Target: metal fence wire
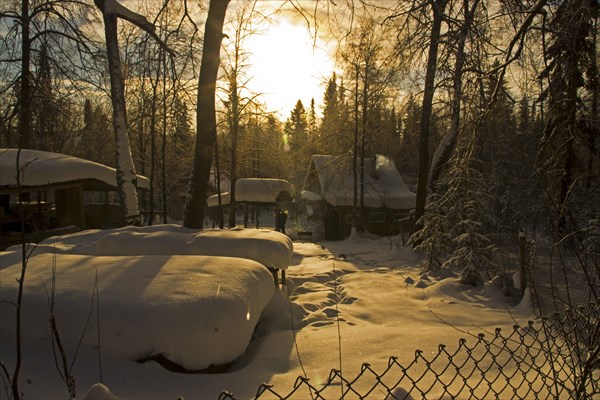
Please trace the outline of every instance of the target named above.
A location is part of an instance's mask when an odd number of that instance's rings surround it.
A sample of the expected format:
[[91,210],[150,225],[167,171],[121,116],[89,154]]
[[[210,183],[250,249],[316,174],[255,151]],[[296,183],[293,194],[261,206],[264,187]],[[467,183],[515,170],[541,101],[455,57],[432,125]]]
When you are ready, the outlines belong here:
[[[542,319],[538,322],[529,322],[527,326],[515,326],[508,333],[500,329],[461,340],[455,349],[441,344],[432,356],[427,356],[422,350],[417,350],[412,361],[405,365],[399,363],[397,357],[391,357],[383,370],[377,372],[366,362],[355,376],[349,377],[338,370],[333,369],[324,383],[314,384],[309,377],[298,377],[293,387],[285,391],[268,384],[260,385],[253,399],[429,399],[447,398],[468,399],[584,399],[599,398],[600,391],[600,306],[594,302],[586,306],[565,310],[564,314]],[[234,394],[224,391],[219,395],[218,400],[237,399]]]

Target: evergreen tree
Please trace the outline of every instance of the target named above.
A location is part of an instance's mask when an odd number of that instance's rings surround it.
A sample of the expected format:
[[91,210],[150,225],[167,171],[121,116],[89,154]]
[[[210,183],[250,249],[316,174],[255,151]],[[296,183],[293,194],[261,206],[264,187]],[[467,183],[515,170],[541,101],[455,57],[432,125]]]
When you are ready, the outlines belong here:
[[531,131],[530,130],[532,126],[531,119],[531,113],[528,100],[526,97],[522,97],[519,103],[518,108],[518,119],[517,121],[518,133],[524,135]]
[[183,101],[180,96],[176,96],[174,102],[173,110],[174,128],[172,141],[174,150],[176,153],[187,152],[193,143],[193,135],[189,112],[187,105]]
[[189,110],[186,104],[180,96],[176,94],[172,110],[172,129],[171,133],[167,138],[166,161],[165,163],[168,167],[166,171],[168,183],[167,184],[167,192],[172,195],[176,190],[181,190],[182,180],[187,177],[191,169],[193,156],[192,152],[194,140]]
[[448,217],[448,207],[446,206],[447,198],[438,194],[433,194],[429,202],[426,207],[424,215],[421,219],[421,229],[415,232],[409,239],[409,243],[413,245],[415,250],[425,253],[427,258],[424,264],[424,269],[428,271],[439,271],[452,250],[452,239],[450,235],[451,226]]
[[306,112],[301,100],[298,100],[294,108],[291,112],[289,119],[291,130],[289,137],[289,144],[293,151],[300,151],[307,143],[307,132],[308,124]]
[[451,206],[448,212],[448,217],[450,221],[452,242],[452,252],[448,259],[442,264],[442,268],[446,268],[461,271],[461,283],[475,285],[479,284],[495,274],[495,267],[491,259],[491,252],[495,249],[492,243],[485,233],[493,222],[494,218],[490,212],[493,196],[487,189],[482,175],[474,165],[478,164],[480,169],[482,164],[471,161],[470,165],[458,164],[452,169],[448,192],[444,195]]
[[418,160],[415,156],[418,148],[419,138],[419,124],[421,111],[421,107],[417,103],[413,95],[410,94],[404,106],[400,117],[402,120],[402,129],[400,133],[400,153],[397,159],[397,166],[402,173],[416,178],[418,169]]
[[113,167],[115,163],[115,145],[108,116],[102,110],[100,106],[93,106],[91,100],[87,99],[84,101],[83,114],[83,127],[80,134],[80,143],[78,155],[86,159]]
[[74,133],[75,121],[71,119],[72,115],[70,104],[60,98],[54,80],[50,56],[47,46],[43,44],[36,60],[35,77],[33,82],[32,115],[32,129],[30,141],[31,148],[56,152],[74,153]]
[[289,171],[288,156],[289,152],[284,151],[284,147],[282,123],[274,116],[270,114],[260,121],[260,125],[262,133],[258,144],[262,146],[261,155],[261,172],[264,176],[271,177],[282,177],[286,179],[290,178]]
[[340,118],[338,104],[338,92],[336,80],[336,74],[334,73],[331,79],[328,81],[324,96],[323,102],[324,106],[322,123],[320,127],[320,136],[328,143],[334,136],[339,133],[340,125]]
[[298,100],[287,121],[284,128],[290,150],[291,174],[291,181],[295,186],[299,187],[303,184],[304,175],[309,163],[311,152],[308,145],[307,138],[308,123],[305,109],[301,101]]
[[317,124],[315,108],[315,103],[314,98],[311,98],[310,107],[308,117],[308,135],[309,141],[312,145],[317,138]]
[[[477,134],[477,141],[474,156],[489,167],[495,167],[494,162],[498,157],[498,152],[506,151],[505,145],[508,137],[512,136],[516,131],[516,125],[513,110],[513,101],[508,91],[506,81],[503,77],[499,83],[497,75],[491,75],[486,81],[484,85],[484,89],[480,100],[482,109],[487,109],[487,112],[481,120]],[[493,98],[493,93],[497,90],[496,98]],[[494,67],[499,66],[495,62]]]
[[[486,110],[480,121],[476,134],[476,139],[473,157],[481,162],[484,167],[480,168],[481,179],[489,185],[494,201],[489,204],[494,215],[493,229],[497,231],[510,232],[516,231],[519,227],[515,226],[515,222],[520,219],[518,215],[523,193],[522,179],[525,179],[522,162],[527,155],[521,152],[519,141],[525,138],[519,136],[518,126],[514,116],[514,102],[507,89],[507,84],[503,78],[500,82],[496,75],[492,75],[484,83],[484,88],[480,100],[481,108]],[[497,91],[494,99],[493,91]],[[530,169],[527,173],[532,174]]]
[[548,85],[542,94],[542,99],[547,100],[548,120],[542,143],[544,152],[542,162],[543,169],[550,172],[550,177],[556,184],[555,202],[558,206],[558,224],[563,232],[576,229],[577,221],[570,221],[573,225],[568,224],[567,214],[576,215],[570,203],[570,194],[574,193],[572,186],[583,172],[578,166],[583,165],[578,158],[577,150],[579,146],[585,146],[590,128],[589,117],[585,110],[582,96],[584,89],[595,90],[598,80],[598,69],[595,60],[597,56],[594,41],[594,22],[598,15],[600,6],[597,0],[568,0],[560,3],[550,24],[550,44],[544,51],[548,60],[546,68],[541,75],[542,79],[547,79]]
[[518,102],[517,115],[515,123],[515,133],[506,138],[505,149],[502,154],[503,160],[499,167],[502,174],[499,178],[504,179],[502,184],[498,183],[496,193],[502,198],[498,230],[513,233],[517,230],[522,230],[532,223],[535,217],[535,210],[540,208],[540,201],[544,196],[543,191],[535,178],[535,164],[539,141],[541,137],[542,130],[536,122],[535,111],[525,96]]

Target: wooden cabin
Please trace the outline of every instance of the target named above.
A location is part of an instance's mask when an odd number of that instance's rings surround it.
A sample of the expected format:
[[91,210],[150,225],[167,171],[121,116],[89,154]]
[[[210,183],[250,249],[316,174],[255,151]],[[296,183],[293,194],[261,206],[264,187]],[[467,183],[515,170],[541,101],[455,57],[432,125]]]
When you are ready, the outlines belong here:
[[[382,236],[395,235],[405,230],[409,222],[411,210],[414,210],[416,196],[408,187],[391,159],[380,154],[364,160],[364,178],[361,182],[360,159],[356,169],[357,191],[355,223],[363,225],[365,231]],[[351,232],[354,200],[354,176],[352,172],[352,159],[347,157],[324,155],[312,155],[305,183],[301,195],[307,207],[309,216],[313,219],[319,220],[323,224],[324,240],[339,240],[349,236]],[[361,214],[361,187],[364,191],[363,201],[364,205]]]
[[[115,168],[64,154],[25,149],[0,149],[0,246],[5,247],[21,240],[22,225],[29,237],[28,241],[37,241],[52,235],[84,229],[123,226],[125,222],[121,218],[120,207],[115,200],[117,187]],[[149,179],[138,175],[138,189],[149,190]]]

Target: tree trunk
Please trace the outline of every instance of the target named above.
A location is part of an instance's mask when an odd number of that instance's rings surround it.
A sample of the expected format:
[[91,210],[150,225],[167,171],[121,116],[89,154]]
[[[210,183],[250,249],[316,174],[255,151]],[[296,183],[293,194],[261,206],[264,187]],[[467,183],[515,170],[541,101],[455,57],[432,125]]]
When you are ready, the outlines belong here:
[[31,116],[31,97],[30,66],[31,48],[29,20],[29,0],[23,0],[21,6],[21,18],[22,28],[21,49],[22,53],[21,68],[21,76],[19,112],[19,148],[30,148]]
[[231,106],[232,110],[231,131],[230,177],[231,175],[229,219],[228,224],[229,228],[232,228],[236,226],[236,192],[237,170],[237,145],[239,129],[239,100],[237,84],[237,77],[235,72],[230,86],[231,88]]
[[464,0],[464,6],[465,20],[460,30],[457,46],[456,62],[453,77],[452,119],[450,129],[438,147],[435,153],[432,161],[429,182],[430,191],[434,192],[436,189],[436,184],[443,168],[448,161],[455,147],[460,126],[460,112],[462,92],[462,78],[465,55],[464,49],[467,36],[474,18],[475,12],[480,0],[475,0],[470,11],[469,9],[468,0]]
[[[167,162],[166,158],[167,140],[167,121],[168,117],[167,108],[167,71],[166,53],[163,49],[161,56],[163,71],[162,81],[163,90],[162,117],[163,123],[162,128],[161,169],[161,185],[162,189],[161,193],[162,199],[162,218],[163,224],[168,224],[168,219],[167,194],[166,171],[166,166]],[[173,100],[171,103],[171,110],[173,107],[173,102],[175,98],[175,92],[173,89]],[[176,83],[172,82],[172,88],[174,89]]]
[[362,102],[363,113],[362,116],[362,133],[361,140],[360,163],[360,210],[361,222],[359,228],[359,232],[364,232],[367,225],[367,219],[364,199],[365,183],[365,161],[367,124],[368,107],[369,85],[369,73],[370,67],[368,59],[365,64],[365,73],[363,85]]
[[438,48],[439,47],[441,26],[443,15],[447,0],[435,0],[432,2],[433,18],[433,22],[431,30],[430,41],[423,99],[422,113],[420,123],[419,155],[418,180],[415,213],[415,221],[418,221],[421,216],[423,216],[426,202],[429,159],[429,139],[433,97],[435,88],[434,84],[437,64]]
[[358,96],[359,74],[359,67],[356,63],[356,79],[355,83],[354,104],[354,131],[352,168],[353,174],[353,196],[352,219],[352,228],[356,230],[357,226],[356,220],[358,197],[358,180],[357,173],[358,139],[358,134],[359,130],[358,125]]
[[220,49],[223,36],[223,24],[229,0],[210,0],[208,15],[206,22],[198,90],[196,136],[195,150],[192,173],[190,178],[188,199],[184,219],[184,226],[190,228],[202,228],[205,212],[207,190],[216,135],[215,96],[215,89],[220,60]]
[[154,220],[155,206],[154,202],[155,194],[155,184],[154,186],[156,171],[156,120],[158,110],[157,109],[157,92],[159,80],[160,67],[157,67],[156,75],[154,81],[151,80],[152,90],[150,132],[151,149],[150,160],[150,182],[149,205],[148,212],[149,210],[148,225],[153,225]]
[[96,0],[95,2],[102,12],[105,26],[105,32],[111,87],[111,96],[113,111],[113,124],[116,146],[116,177],[119,197],[123,211],[123,215],[128,225],[140,225],[140,219],[136,186],[136,172],[131,153],[129,139],[127,131],[127,123],[124,90],[124,84],[122,76],[117,36],[116,0]]
[[217,210],[217,219],[219,228],[222,229],[224,228],[224,215],[222,202],[221,189],[221,174],[219,154],[218,147],[218,142],[215,142],[214,150],[215,152],[215,164],[216,174],[215,178],[217,194],[218,203]]
[[577,81],[573,71],[577,71],[577,61],[572,54],[568,61],[570,74],[567,78],[567,99],[568,109],[567,120],[565,126],[566,130],[565,135],[566,139],[564,147],[563,173],[561,178],[559,200],[559,220],[558,224],[561,232],[566,233],[569,228],[567,218],[569,197],[574,179],[575,160],[574,137],[576,137],[577,121]]
[[[596,86],[592,88],[592,97],[590,111],[590,115],[591,125],[588,131],[588,148],[589,152],[588,154],[587,171],[586,188],[590,189],[592,186],[594,171],[594,158],[597,152],[595,145],[596,137],[600,136],[600,123],[598,113],[598,98],[600,90],[600,82],[596,82]],[[597,15],[594,21],[593,38],[593,57],[591,58],[592,70],[598,73],[598,67],[597,60],[598,56],[597,51],[598,25],[598,17]]]

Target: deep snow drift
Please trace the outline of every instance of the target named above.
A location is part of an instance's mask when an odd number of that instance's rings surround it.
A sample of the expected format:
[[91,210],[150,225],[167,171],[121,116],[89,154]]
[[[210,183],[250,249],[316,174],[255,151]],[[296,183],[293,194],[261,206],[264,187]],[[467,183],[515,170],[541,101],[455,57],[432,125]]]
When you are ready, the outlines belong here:
[[[350,376],[356,376],[365,361],[376,370],[384,368],[390,356],[397,356],[400,362],[412,360],[417,349],[432,355],[441,342],[452,347],[462,337],[499,327],[511,329],[515,321],[523,322],[534,317],[526,303],[515,308],[496,282],[473,288],[462,285],[454,274],[435,276],[420,273],[420,258],[409,249],[397,245],[394,238],[371,239],[355,238],[339,242],[293,243],[293,253],[287,269],[289,301],[273,284],[268,270],[255,259],[158,255],[156,248],[162,243],[175,254],[193,243],[181,244],[181,228],[170,225],[120,231],[112,245],[129,249],[126,255],[98,256],[80,249],[106,249],[95,245],[112,234],[105,232],[87,233],[52,239],[56,246],[56,315],[80,398],[108,399],[114,396],[124,399],[196,399],[217,398],[221,391],[228,390],[241,399],[254,396],[259,383],[270,382],[278,393],[289,393],[298,376],[306,374],[314,386],[324,381],[332,368],[341,368]],[[67,398],[67,390],[55,367],[48,325],[49,310],[43,282],[48,286],[53,256],[47,247],[31,258],[24,312],[29,317],[24,343],[24,358],[21,387],[27,398]],[[181,354],[180,363],[189,362],[190,369],[201,369],[205,363],[198,361],[208,354],[235,353],[249,341],[246,327],[257,322],[250,344],[224,374],[185,374],[168,371],[154,361],[139,363],[141,356],[155,354]],[[0,276],[1,294],[14,296],[14,280],[18,251],[2,253]],[[2,360],[11,371],[14,361],[14,340],[6,334],[10,318],[4,316],[4,302],[2,313]],[[272,231],[276,246],[251,242],[252,252],[268,259],[268,253],[289,240]],[[230,239],[223,249],[238,252],[244,241]],[[87,336],[76,355],[77,343],[89,317]],[[125,332],[130,341],[122,347],[118,338]],[[94,300],[96,272],[98,285],[98,304]],[[100,339],[98,348],[97,319],[100,323]],[[214,363],[224,363],[213,356]]]

